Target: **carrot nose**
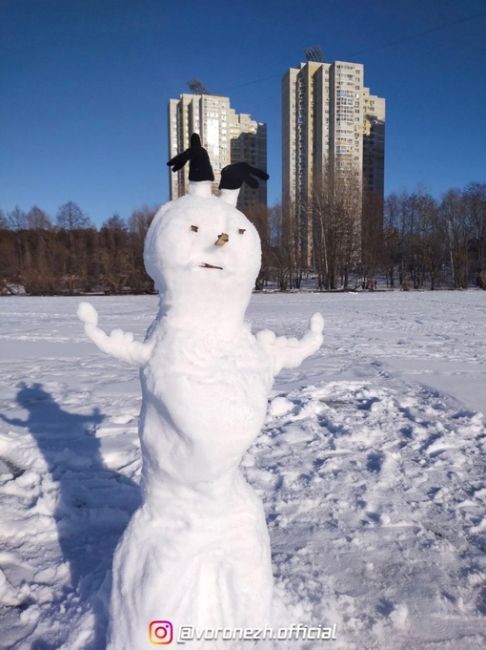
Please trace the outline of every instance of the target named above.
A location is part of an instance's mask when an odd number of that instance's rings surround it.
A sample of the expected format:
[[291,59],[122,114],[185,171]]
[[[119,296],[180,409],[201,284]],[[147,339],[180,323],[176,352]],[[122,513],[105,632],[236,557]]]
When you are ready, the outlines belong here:
[[228,242],[229,238],[228,234],[224,233],[221,233],[218,237],[215,243],[216,246],[222,246],[226,243]]

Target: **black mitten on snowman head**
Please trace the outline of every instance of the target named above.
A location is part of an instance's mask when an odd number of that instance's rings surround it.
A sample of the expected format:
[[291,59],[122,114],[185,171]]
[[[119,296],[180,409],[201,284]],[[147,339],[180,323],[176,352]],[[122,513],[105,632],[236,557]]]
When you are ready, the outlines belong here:
[[221,174],[221,179],[219,189],[228,189],[235,190],[241,188],[242,184],[245,183],[255,189],[259,186],[259,179],[265,181],[269,179],[269,175],[265,172],[257,168],[251,166],[245,162],[237,162],[229,165],[223,168]]
[[214,175],[207,151],[202,147],[200,138],[198,134],[192,133],[190,147],[182,153],[177,155],[168,161],[167,165],[172,167],[172,172],[177,172],[185,165],[187,161],[190,161],[189,178],[190,181],[214,181]]

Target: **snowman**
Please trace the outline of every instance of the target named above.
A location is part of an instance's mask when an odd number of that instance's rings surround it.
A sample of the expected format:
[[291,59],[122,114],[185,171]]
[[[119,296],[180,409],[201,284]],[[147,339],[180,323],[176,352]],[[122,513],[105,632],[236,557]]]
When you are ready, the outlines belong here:
[[[241,458],[261,430],[266,413],[268,396],[275,375],[284,368],[295,368],[322,345],[323,318],[318,312],[310,319],[310,329],[301,340],[278,337],[268,329],[253,335],[244,317],[261,263],[260,239],[254,225],[234,206],[243,181],[254,187],[268,175],[242,162],[223,168],[219,196],[212,195],[213,174],[207,153],[194,133],[190,148],[167,163],[177,172],[189,160],[189,194],[160,207],[148,231],[143,252],[146,269],[160,294],[160,309],[143,342],[135,342],[133,335],[116,329],[108,335],[98,327],[96,310],[88,303],[81,303],[78,312],[88,337],[105,353],[139,366],[143,399],[139,426],[142,460],[142,504],[133,516],[114,554],[108,650],[144,650],[152,643],[166,644],[183,624],[197,629],[266,626],[272,622],[272,573],[269,540],[262,503],[239,470]],[[191,641],[190,648],[235,648],[226,641]]]

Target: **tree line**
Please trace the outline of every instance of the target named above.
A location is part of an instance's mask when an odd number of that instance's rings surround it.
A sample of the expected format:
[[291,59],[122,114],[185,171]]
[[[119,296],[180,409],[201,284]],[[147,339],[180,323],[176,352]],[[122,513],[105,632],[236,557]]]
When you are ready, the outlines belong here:
[[93,226],[78,205],[70,201],[60,207],[54,225],[46,212],[36,206],[26,213],[17,207],[6,215],[0,210],[0,292],[7,293],[12,285],[22,285],[29,295],[75,294],[85,292],[116,293],[147,293],[153,291],[153,283],[145,272],[143,261],[143,245],[146,233],[157,209],[145,206],[135,210],[126,221],[116,214],[111,217],[98,229]]
[[277,205],[265,211],[263,207],[248,216],[256,223],[262,238],[264,255],[260,282],[263,287],[266,280],[274,280],[281,290],[299,289],[304,279],[313,279],[318,290],[332,290],[361,288],[374,289],[378,279],[380,285],[404,290],[448,288],[461,289],[476,285],[486,290],[486,183],[472,183],[461,189],[450,189],[438,200],[426,191],[392,193],[383,201],[377,194],[365,193],[362,203],[358,201],[355,180],[349,178],[317,190],[309,205]]
[[[375,289],[377,280],[390,288],[412,289],[463,288],[476,285],[486,290],[486,183],[472,183],[462,189],[449,189],[439,200],[424,191],[393,193],[383,201],[379,196],[368,193],[361,204],[352,178],[317,188],[310,205],[259,205],[247,211],[247,215],[259,232],[262,243],[262,268],[256,284],[257,290],[272,285],[283,291],[301,288],[303,282],[320,290],[332,290],[360,288]],[[23,285],[28,294],[74,294],[84,292],[120,293],[148,293],[153,291],[153,283],[144,271],[143,246],[146,232],[157,209],[145,206],[134,211],[127,221],[115,213],[97,230],[77,204],[70,201],[59,208],[54,224],[48,214],[35,205],[28,213],[17,207],[7,214],[0,210],[0,292],[7,293],[9,284]]]

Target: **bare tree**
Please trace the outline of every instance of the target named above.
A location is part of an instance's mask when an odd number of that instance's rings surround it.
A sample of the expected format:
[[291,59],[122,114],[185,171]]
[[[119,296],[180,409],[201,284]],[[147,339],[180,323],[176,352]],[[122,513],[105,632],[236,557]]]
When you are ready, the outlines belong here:
[[106,228],[110,230],[126,231],[128,227],[126,221],[117,213],[115,213],[103,224],[102,228]]
[[141,270],[134,275],[131,285],[138,291],[145,292],[149,292],[153,291],[153,282],[146,274],[144,270],[143,251],[145,236],[158,208],[154,207],[143,206],[141,208],[134,210],[128,221],[128,225],[130,236],[130,241],[129,256],[131,267]]
[[271,242],[270,251],[271,255],[269,264],[270,264],[271,271],[274,275],[280,290],[285,291],[292,287],[292,278],[294,267],[292,244],[292,239],[289,232],[289,227],[290,221],[287,214],[284,217],[284,212],[281,205],[278,204],[269,209],[268,222]]
[[378,193],[372,192],[366,192],[363,196],[363,207],[361,223],[361,245],[362,251],[361,258],[363,281],[366,286],[374,287],[374,278],[378,271],[385,266],[384,222],[384,204],[382,196]]
[[260,237],[262,252],[262,263],[260,271],[255,284],[256,289],[260,290],[264,288],[266,280],[268,279],[269,269],[271,265],[271,249],[269,225],[269,210],[265,204],[258,204],[246,210],[245,213],[247,217],[253,224],[256,228]]
[[131,284],[134,272],[133,263],[133,257],[130,253],[129,238],[126,222],[116,213],[106,221],[101,228],[98,236],[100,253],[99,258],[98,276],[102,287],[107,291],[114,293],[118,293],[131,289]]
[[60,228],[67,230],[76,230],[90,227],[90,220],[82,211],[77,204],[69,200],[68,202],[59,207],[56,219],[57,225]]
[[303,275],[308,269],[308,251],[309,241],[304,213],[305,207],[302,202],[299,207],[294,202],[290,201],[283,205],[276,205],[270,210],[269,219],[272,243],[272,266],[276,272],[278,285],[282,292],[293,288],[300,288]]
[[469,276],[469,246],[472,236],[473,231],[462,192],[458,189],[451,189],[444,195],[440,206],[440,210],[446,226],[448,249],[452,279],[452,283],[455,288],[467,288]]
[[9,223],[7,217],[4,212],[0,208],[0,228],[1,230],[5,230],[9,229]]
[[47,213],[42,210],[38,206],[34,205],[29,211],[26,216],[26,227],[30,229],[50,229],[52,225],[51,221]]
[[133,211],[128,221],[128,226],[129,230],[141,239],[144,239],[147,231],[157,211],[157,207],[144,206]]
[[26,213],[17,206],[16,206],[12,211],[8,213],[8,220],[11,230],[21,230],[27,228]]
[[316,190],[313,197],[312,209],[313,217],[313,259],[317,274],[319,288],[329,290],[336,289],[340,283],[344,288],[348,287],[351,271],[359,265],[361,254],[361,219],[362,215],[361,196],[359,185],[359,180],[355,174],[340,175],[328,172],[324,181]]
[[433,290],[436,288],[442,273],[446,252],[445,244],[446,240],[446,233],[442,219],[436,202],[430,194],[424,193],[417,197],[419,216],[419,227],[417,247],[417,262],[418,270],[421,275],[420,285],[423,286],[427,275],[430,282],[430,289]]
[[468,214],[476,255],[475,271],[480,279],[481,274],[486,274],[486,183],[471,183],[465,188],[464,195],[465,207]]

